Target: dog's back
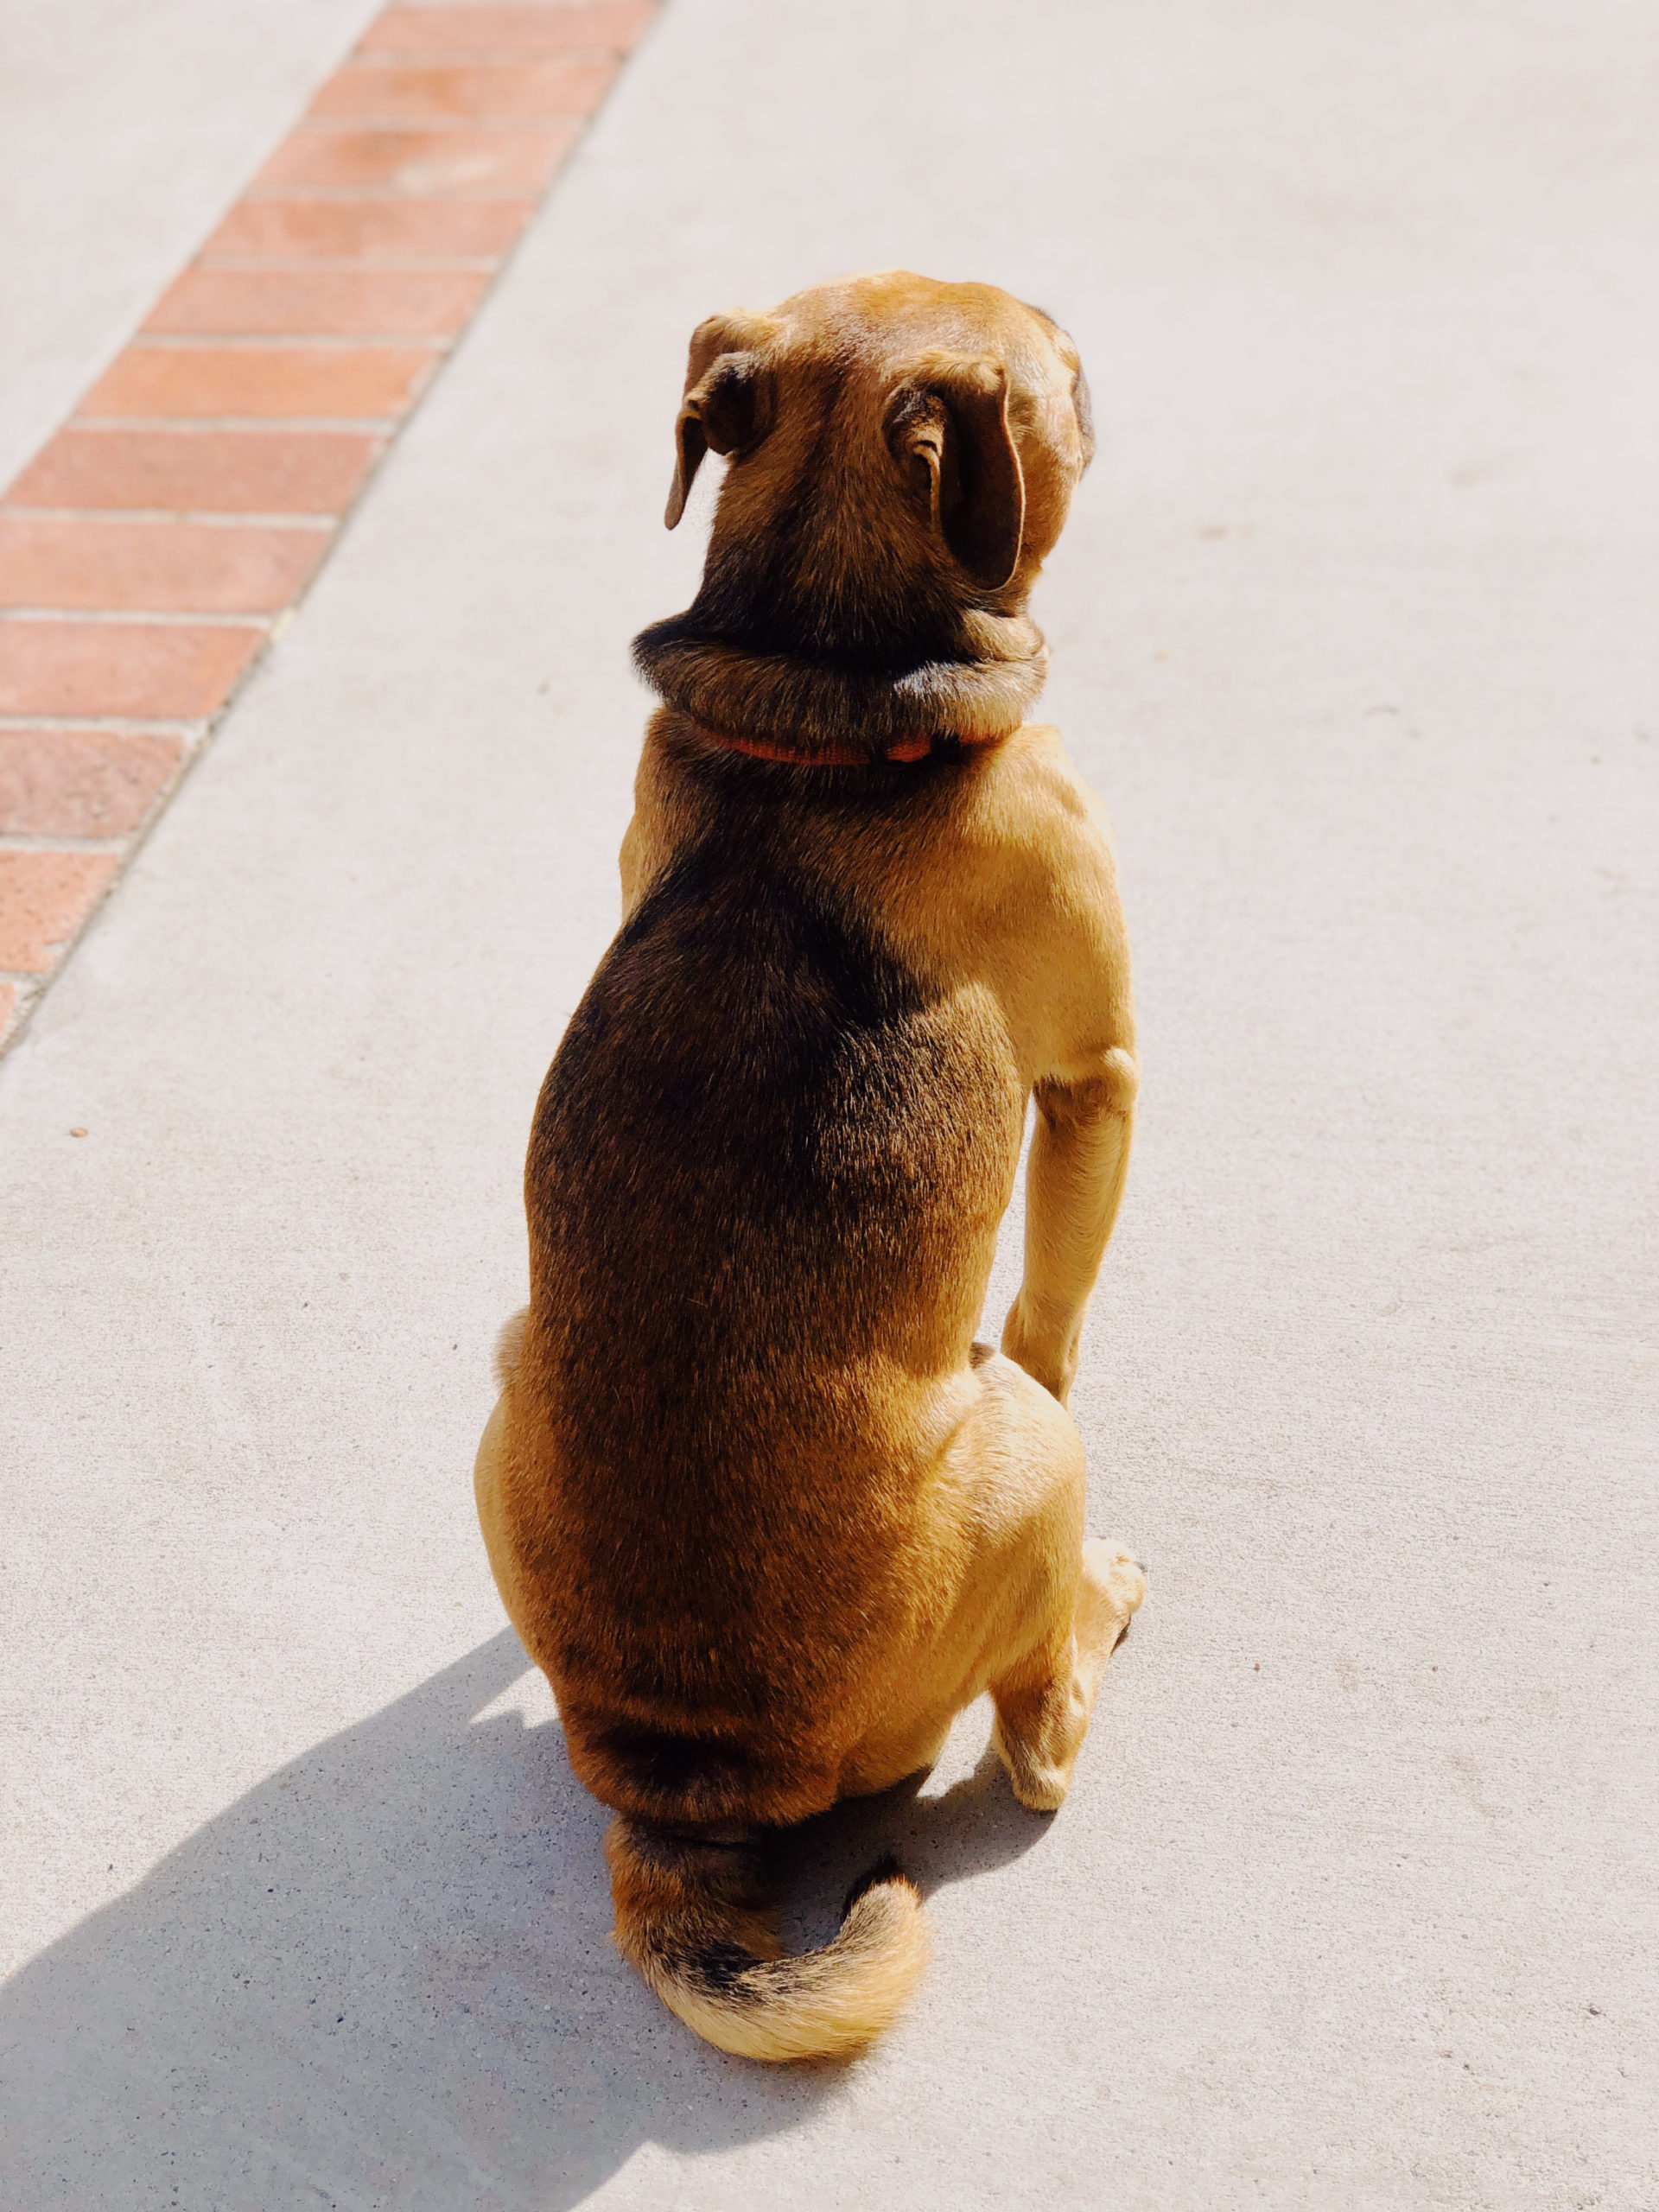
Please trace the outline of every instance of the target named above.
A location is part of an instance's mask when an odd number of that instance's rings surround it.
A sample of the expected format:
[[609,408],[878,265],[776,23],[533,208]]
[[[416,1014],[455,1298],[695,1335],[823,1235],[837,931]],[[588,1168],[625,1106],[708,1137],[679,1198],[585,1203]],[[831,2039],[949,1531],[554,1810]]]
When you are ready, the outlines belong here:
[[912,1492],[937,1449],[927,1408],[963,1368],[1019,1148],[1024,1105],[1018,1070],[982,1007],[906,964],[854,892],[849,849],[893,837],[929,840],[961,788],[948,772],[899,771],[833,801],[779,791],[772,771],[717,763],[702,772],[728,785],[702,836],[654,882],[595,974],[549,1074],[537,1113],[526,1180],[537,1275],[526,1345],[560,1548],[550,1659],[577,1771],[607,1803],[661,1820],[795,1820],[834,1801],[840,1754],[862,1726],[860,1679],[880,1673],[880,1650],[908,1635],[928,1589]]

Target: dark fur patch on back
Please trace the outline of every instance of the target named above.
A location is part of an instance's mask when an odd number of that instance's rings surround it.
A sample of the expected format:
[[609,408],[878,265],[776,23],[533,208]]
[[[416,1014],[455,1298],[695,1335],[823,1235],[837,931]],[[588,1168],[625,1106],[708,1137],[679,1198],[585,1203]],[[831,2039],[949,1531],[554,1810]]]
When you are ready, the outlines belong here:
[[[526,1177],[532,1255],[533,1352],[558,1487],[545,1524],[569,1563],[549,1581],[562,1592],[560,1694],[576,1770],[607,1803],[669,1823],[769,1819],[779,1789],[833,1796],[833,1776],[793,1776],[802,1714],[823,1711],[842,1692],[862,1638],[904,1599],[901,1501],[857,1455],[868,1375],[894,1362],[917,1374],[949,1363],[975,1317],[916,1294],[916,1284],[957,1281],[964,1236],[990,1249],[1018,1149],[1021,1102],[1011,1067],[954,1001],[937,998],[811,870],[811,847],[788,809],[748,797],[723,806],[719,840],[690,850],[657,882],[611,947],[572,1020],[539,1101]],[[776,1507],[787,1484],[786,1542]]]
[[[609,1535],[624,1542],[629,1498],[649,1453],[653,1518],[696,1470],[702,1512],[770,1446],[747,1423],[758,1392],[770,1427],[785,1382],[810,1422],[810,1373],[888,1350],[892,1313],[912,1305],[903,1277],[931,1265],[935,1241],[956,1247],[986,1139],[999,1154],[1006,1142],[1006,1085],[887,949],[795,870],[731,846],[691,852],[660,880],[611,948],[572,1021],[539,1101],[526,1183],[538,1262],[537,1325],[569,1378],[570,1443],[610,1471]],[[626,1387],[595,1392],[590,1378],[610,1372],[625,1347]],[[747,1544],[737,1544],[720,1559],[722,1592]]]

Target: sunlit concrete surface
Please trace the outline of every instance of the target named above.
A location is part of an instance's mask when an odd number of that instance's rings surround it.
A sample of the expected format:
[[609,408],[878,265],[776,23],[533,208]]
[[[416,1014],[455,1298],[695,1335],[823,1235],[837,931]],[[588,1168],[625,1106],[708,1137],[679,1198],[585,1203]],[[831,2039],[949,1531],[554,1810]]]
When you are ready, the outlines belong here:
[[[1655,1094],[1659,1077],[1659,558],[1655,550],[1659,152],[1648,110],[1649,11],[1613,1],[1328,6],[673,0],[313,594],[0,1071],[0,1449],[6,1476],[4,1913],[15,1976],[0,1995],[9,2208],[817,2209],[1650,2212],[1656,2203]],[[914,2012],[870,2058],[844,2071],[766,2073],[690,2039],[611,1952],[599,1833],[488,1585],[467,1490],[494,1327],[524,1294],[518,1168],[536,1085],[615,915],[615,860],[642,712],[626,641],[690,594],[698,529],[660,529],[683,342],[698,317],[861,264],[1000,280],[1067,321],[1093,373],[1103,448],[1039,601],[1056,658],[1049,708],[1116,816],[1138,960],[1146,1077],[1140,1145],[1078,1389],[1100,1531],[1134,1541],[1153,1592],[1112,1672],[1071,1802],[1049,1823],[1012,1806],[970,1713],[919,1798],[867,1808],[805,1840],[791,1929],[822,1934],[847,1876],[893,1841],[929,1891],[938,1955]]]
[[3,488],[119,347],[303,105],[314,84],[342,56],[377,0],[0,0],[0,488]]

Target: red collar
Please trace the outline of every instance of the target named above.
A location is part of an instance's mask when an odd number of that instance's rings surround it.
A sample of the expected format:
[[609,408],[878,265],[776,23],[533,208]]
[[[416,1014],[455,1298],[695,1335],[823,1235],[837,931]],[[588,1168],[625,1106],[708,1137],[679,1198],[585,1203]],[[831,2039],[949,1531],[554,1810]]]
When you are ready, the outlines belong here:
[[878,754],[846,746],[810,748],[794,747],[778,741],[718,730],[689,715],[685,717],[702,738],[715,745],[767,761],[808,766],[869,766],[894,763],[913,763],[932,756],[958,758],[967,747],[995,741],[944,734],[921,734],[896,740]]

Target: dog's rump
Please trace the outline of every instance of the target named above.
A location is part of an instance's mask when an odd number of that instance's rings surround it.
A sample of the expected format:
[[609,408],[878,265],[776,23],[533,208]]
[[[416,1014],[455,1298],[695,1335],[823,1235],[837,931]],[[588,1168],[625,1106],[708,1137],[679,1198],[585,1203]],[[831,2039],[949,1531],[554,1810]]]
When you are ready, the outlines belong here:
[[[842,1743],[867,1725],[860,1684],[880,1675],[885,1653],[827,1633],[825,1613],[846,1596],[837,1576],[816,1605],[807,1596],[778,1589],[772,1604],[751,1610],[711,1586],[693,1624],[662,1588],[613,1592],[601,1563],[586,1573],[582,1597],[543,1615],[545,1639],[537,1655],[554,1685],[571,1767],[586,1789],[613,1811],[676,1833],[728,1839],[806,1820],[835,1804],[842,1784]],[[605,1636],[609,1656],[598,1660],[595,1633]]]
[[[669,1727],[605,1708],[601,1702],[579,1695],[560,1707],[573,1767],[593,1793],[613,1809],[673,1830],[728,1840],[747,1834],[767,1815],[762,1808],[785,1780],[798,1792],[804,1777],[779,1770],[795,1766],[776,1727],[759,1732],[747,1741],[737,1734]],[[833,1803],[836,1777],[833,1770],[805,1785],[815,1811]]]

